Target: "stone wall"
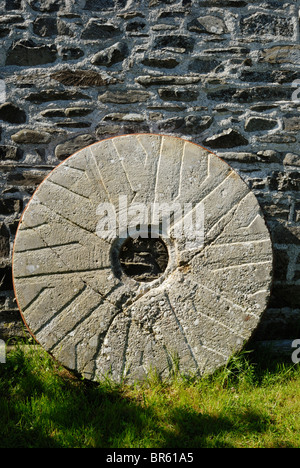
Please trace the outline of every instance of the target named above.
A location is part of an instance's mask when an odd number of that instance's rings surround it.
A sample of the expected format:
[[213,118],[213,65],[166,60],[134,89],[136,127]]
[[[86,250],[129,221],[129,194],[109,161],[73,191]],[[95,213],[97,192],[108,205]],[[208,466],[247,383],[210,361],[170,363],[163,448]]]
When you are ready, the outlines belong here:
[[299,147],[300,125],[300,84],[299,1],[240,0],[0,0],[0,167],[2,196],[0,202],[0,336],[5,339],[24,333],[12,290],[11,261],[13,240],[21,213],[36,187],[57,164],[80,148],[99,140],[117,135],[142,132],[170,134],[191,140],[210,149],[233,166],[257,196],[269,226],[274,246],[274,285],[269,307],[256,334],[256,340],[300,339],[300,158]]

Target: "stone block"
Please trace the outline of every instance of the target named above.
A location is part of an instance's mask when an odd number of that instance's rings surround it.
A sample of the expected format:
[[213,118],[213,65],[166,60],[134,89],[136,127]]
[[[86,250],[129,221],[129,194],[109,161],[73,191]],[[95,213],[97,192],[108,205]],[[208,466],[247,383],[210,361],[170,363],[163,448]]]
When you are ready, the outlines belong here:
[[276,120],[267,118],[260,117],[256,117],[252,116],[247,119],[245,123],[245,130],[248,132],[256,132],[269,130],[274,129],[277,125],[278,124]]
[[119,90],[117,91],[107,91],[103,94],[99,95],[98,100],[104,103],[127,104],[133,103],[144,102],[148,100],[150,96],[148,92],[137,90]]
[[6,65],[27,66],[33,66],[46,64],[55,62],[57,57],[57,50],[55,45],[51,45],[37,44],[30,40],[24,40],[13,43],[7,54],[6,61]]
[[199,91],[192,89],[181,88],[173,87],[175,88],[168,87],[170,88],[160,88],[158,89],[158,93],[161,99],[168,101],[180,101],[189,102],[197,100],[197,99],[199,95]]
[[104,24],[101,20],[95,19],[91,19],[85,27],[80,37],[84,40],[90,40],[109,39],[114,37],[120,34],[120,30],[112,24]]
[[74,153],[87,146],[90,145],[96,141],[95,137],[93,135],[89,134],[83,134],[85,135],[81,135],[69,140],[64,143],[57,145],[56,149],[55,150],[55,155],[58,159],[63,160],[70,156]]
[[49,143],[51,139],[51,135],[47,132],[28,129],[24,129],[11,136],[11,138],[15,143],[24,144],[44,144]]
[[25,123],[27,118],[26,116],[26,112],[14,104],[9,102],[7,102],[0,105],[0,120],[1,120],[14,124],[18,124]]
[[123,61],[128,54],[129,53],[127,45],[123,42],[118,42],[113,45],[99,52],[92,57],[91,62],[92,64],[97,65],[110,67],[115,64]]
[[292,37],[294,32],[294,27],[292,23],[289,18],[281,16],[277,16],[264,13],[255,13],[253,14],[242,18],[240,22],[240,26],[242,34],[246,36],[250,35],[263,36],[288,37]]
[[237,131],[233,129],[228,129],[220,133],[207,138],[203,143],[210,148],[231,148],[248,145],[248,140],[242,135]]

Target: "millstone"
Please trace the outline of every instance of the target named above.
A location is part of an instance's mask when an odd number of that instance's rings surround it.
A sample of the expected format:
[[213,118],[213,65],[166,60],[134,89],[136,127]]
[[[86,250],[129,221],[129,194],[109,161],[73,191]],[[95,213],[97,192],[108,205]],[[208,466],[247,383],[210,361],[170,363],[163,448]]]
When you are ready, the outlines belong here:
[[256,198],[242,179],[227,163],[209,151],[193,143],[174,137],[149,134],[138,134],[112,138],[94,144],[77,152],[55,168],[34,193],[21,218],[15,240],[13,258],[13,278],[16,297],[24,322],[38,342],[65,366],[91,380],[100,380],[108,375],[117,382],[126,377],[129,381],[144,380],[149,372],[157,371],[164,379],[175,364],[183,374],[203,374],[212,372],[226,363],[232,354],[241,350],[257,326],[268,302],[272,272],[272,248],[269,233]]

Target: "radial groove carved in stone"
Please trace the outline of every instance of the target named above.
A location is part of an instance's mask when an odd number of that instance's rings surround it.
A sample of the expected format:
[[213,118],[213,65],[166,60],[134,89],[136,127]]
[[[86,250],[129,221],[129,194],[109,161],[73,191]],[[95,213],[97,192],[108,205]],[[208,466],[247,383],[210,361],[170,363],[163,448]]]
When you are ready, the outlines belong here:
[[[162,377],[167,376],[174,362],[178,362],[180,371],[201,374],[213,371],[228,361],[233,352],[239,351],[257,326],[268,301],[272,271],[272,248],[269,234],[256,199],[242,179],[221,159],[204,148],[182,139],[162,135],[139,134],[117,137],[94,144],[76,153],[53,170],[37,189],[22,216],[15,239],[13,259],[13,276],[16,298],[25,323],[39,343],[65,366],[78,372],[88,379],[97,380],[108,374],[117,382],[125,376],[131,381],[145,378],[150,370],[157,370]],[[106,223],[113,213],[116,226]],[[154,216],[157,206],[163,210]]]

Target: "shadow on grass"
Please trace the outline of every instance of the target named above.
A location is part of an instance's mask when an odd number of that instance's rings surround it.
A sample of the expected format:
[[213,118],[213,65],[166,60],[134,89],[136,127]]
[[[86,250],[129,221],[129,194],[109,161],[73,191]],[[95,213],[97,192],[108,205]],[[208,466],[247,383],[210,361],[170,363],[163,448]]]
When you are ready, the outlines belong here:
[[190,406],[179,402],[173,402],[153,399],[151,403],[142,399],[143,392],[127,393],[122,388],[108,383],[96,385],[79,380],[55,367],[50,357],[36,355],[32,360],[21,352],[16,352],[9,357],[7,364],[0,366],[0,448],[30,447],[35,448],[85,447],[114,448],[188,448],[232,447],[230,433],[235,437],[261,433],[267,429],[270,424],[269,419],[251,410],[234,408],[234,413],[214,415],[198,412]]

